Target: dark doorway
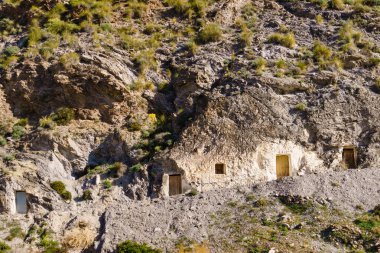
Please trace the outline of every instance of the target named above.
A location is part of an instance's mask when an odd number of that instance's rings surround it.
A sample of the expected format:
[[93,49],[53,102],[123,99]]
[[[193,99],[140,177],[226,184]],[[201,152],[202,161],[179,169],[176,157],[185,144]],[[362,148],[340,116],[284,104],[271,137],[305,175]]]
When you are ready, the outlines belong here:
[[355,149],[353,148],[344,148],[343,151],[342,156],[342,160],[345,167],[345,168],[349,169],[353,169],[356,168],[356,162]]
[[182,193],[182,186],[181,175],[169,175],[169,196],[180,194]]
[[217,164],[215,164],[215,174],[226,174],[226,168],[225,164],[219,163]]

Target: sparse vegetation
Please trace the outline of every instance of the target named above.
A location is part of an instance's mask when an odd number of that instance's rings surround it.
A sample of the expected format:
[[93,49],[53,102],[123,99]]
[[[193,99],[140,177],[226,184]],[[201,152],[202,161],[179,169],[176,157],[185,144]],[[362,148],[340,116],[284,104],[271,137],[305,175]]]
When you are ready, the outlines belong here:
[[255,69],[257,74],[260,75],[263,73],[266,67],[267,61],[263,58],[261,57],[257,59],[252,63],[254,64],[252,64]]
[[106,179],[103,183],[104,188],[106,189],[110,189],[112,186],[112,182],[108,179]]
[[281,34],[283,33],[274,33],[268,38],[268,42],[278,44],[284,46],[284,47],[293,48],[296,46],[296,41],[293,33]]
[[211,23],[204,26],[199,33],[198,38],[199,42],[206,44],[204,43],[216,42],[220,40],[222,36],[222,31],[219,25],[215,23]]
[[162,251],[151,247],[146,244],[139,244],[139,243],[128,240],[126,241],[121,243],[117,245],[116,252],[117,253],[130,253],[134,252],[145,253],[161,253]]
[[86,201],[91,200],[93,200],[92,194],[91,190],[88,189],[83,191],[82,199]]
[[11,247],[9,245],[2,241],[0,241],[0,253],[5,253],[10,251],[11,249]]
[[67,192],[65,184],[61,181],[54,181],[50,183],[51,188],[57,192],[62,198],[63,199],[69,201],[72,199],[72,195],[68,190]]
[[306,104],[302,103],[298,103],[295,107],[295,109],[300,110],[298,111],[303,111],[307,108]]

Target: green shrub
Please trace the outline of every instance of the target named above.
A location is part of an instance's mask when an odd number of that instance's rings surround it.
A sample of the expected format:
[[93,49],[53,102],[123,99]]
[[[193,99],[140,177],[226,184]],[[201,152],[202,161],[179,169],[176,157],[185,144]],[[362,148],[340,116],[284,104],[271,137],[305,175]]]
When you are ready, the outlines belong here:
[[169,6],[173,7],[173,8],[176,12],[180,14],[184,14],[189,10],[190,6],[189,2],[186,0],[167,0],[165,1]]
[[28,122],[28,118],[21,118],[23,119],[19,119],[15,124],[15,125],[24,127],[24,126],[28,125],[29,121]]
[[302,103],[298,103],[295,107],[295,109],[300,110],[298,111],[303,111],[307,108],[306,104]]
[[266,67],[267,61],[263,58],[261,57],[257,59],[252,63],[254,64],[252,64],[255,69],[257,74],[261,75],[265,69]]
[[124,167],[122,163],[121,162],[117,162],[113,164],[108,167],[108,171],[112,173],[113,173],[114,178],[115,177],[121,177],[123,175],[124,171]]
[[190,54],[194,56],[198,50],[198,46],[194,40],[190,40],[185,46],[186,49]]
[[158,249],[155,249],[151,247],[144,243],[142,244],[128,240],[126,241],[121,243],[117,245],[116,253],[161,253],[162,251]]
[[128,7],[126,10],[126,16],[130,18],[140,18],[143,16],[147,9],[147,5],[144,2],[136,0],[131,0],[133,1],[128,1]]
[[222,37],[222,31],[219,25],[215,23],[211,23],[206,25],[201,29],[201,30],[198,35],[198,38],[199,42],[206,44],[206,43],[219,41]]
[[320,61],[324,61],[330,59],[330,58],[332,55],[332,51],[325,45],[321,42],[319,41],[315,41],[313,47],[313,56],[315,60]]
[[258,200],[254,202],[254,206],[257,207],[263,207],[268,206],[270,202],[269,203],[268,199],[264,198],[259,198]]
[[66,190],[65,185],[62,181],[55,181],[50,183],[51,188],[57,192],[57,193],[61,195]]
[[339,10],[343,10],[345,8],[345,4],[343,0],[332,0],[331,3],[332,7],[335,9]]
[[280,33],[274,33],[268,38],[268,42],[277,44],[290,48],[294,48],[296,44],[296,41],[293,33],[282,34]]
[[138,172],[141,171],[142,167],[142,164],[138,163],[139,164],[136,164],[131,167],[130,166],[130,171],[134,172]]
[[59,195],[65,200],[71,200],[72,199],[72,195],[71,192],[64,190],[66,191],[62,192],[63,193]]
[[321,17],[323,16],[319,14],[317,15],[316,16],[316,23],[318,24],[322,24],[324,21],[323,17]]
[[108,179],[106,179],[103,183],[104,188],[106,189],[110,189],[112,186],[112,182]]
[[14,125],[16,126],[13,126],[12,131],[12,137],[15,139],[20,139],[24,134],[25,136],[26,131],[24,127],[18,125]]
[[50,129],[54,129],[56,125],[56,124],[51,117],[45,117],[47,116],[40,118],[39,123],[40,127]]
[[15,156],[11,154],[7,154],[9,155],[5,155],[3,158],[3,160],[7,162],[11,162],[11,161],[15,160]]
[[82,199],[87,201],[89,200],[93,200],[92,194],[91,190],[88,189],[83,191]]
[[28,40],[28,45],[31,46],[35,45],[41,40],[43,36],[43,32],[41,28],[40,27],[38,20],[34,19],[31,21],[31,25],[29,29]]
[[3,138],[5,137],[0,136],[0,146],[5,146],[7,143],[5,139]]
[[378,204],[378,205],[374,207],[373,212],[374,215],[380,216],[380,204]]
[[11,56],[17,55],[20,51],[20,48],[16,46],[8,46],[10,47],[6,47],[4,51],[6,55]]
[[139,72],[139,73],[143,74],[144,73],[149,69],[153,69],[156,67],[155,54],[154,50],[148,49],[150,50],[145,50],[137,53],[137,54],[134,55],[133,60],[134,63]]
[[80,60],[80,58],[78,54],[74,52],[70,52],[65,54],[60,57],[60,62],[66,69],[71,68],[71,67],[76,65],[79,64]]
[[74,113],[73,109],[64,107],[62,108],[60,108],[54,113],[50,116],[52,120],[58,124],[59,125],[66,125],[70,123],[70,121],[74,119]]
[[11,249],[11,247],[4,242],[2,241],[0,241],[0,253],[5,253],[10,251]]
[[11,228],[9,232],[9,234],[6,238],[7,241],[11,241],[15,238],[17,237],[18,238],[24,238],[25,234],[20,226],[16,226],[16,227]]

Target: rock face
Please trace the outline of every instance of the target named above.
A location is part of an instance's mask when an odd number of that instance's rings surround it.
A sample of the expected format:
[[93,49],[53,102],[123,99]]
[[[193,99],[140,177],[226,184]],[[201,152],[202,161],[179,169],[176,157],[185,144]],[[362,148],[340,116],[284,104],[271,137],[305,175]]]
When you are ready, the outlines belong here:
[[[213,252],[240,252],[245,251],[286,252],[291,245],[276,244],[267,249],[254,248],[254,243],[264,239],[273,242],[276,235],[262,227],[247,227],[262,231],[262,238],[251,237],[251,231],[217,225],[218,229],[209,231],[210,216],[222,212],[234,198],[243,202],[254,184],[263,183],[254,193],[275,202],[275,213],[308,204],[309,200],[329,208],[341,208],[353,213],[356,205],[368,211],[379,202],[378,171],[380,164],[380,60],[379,5],[372,1],[348,2],[342,7],[329,0],[327,7],[315,1],[234,0],[206,1],[94,1],[90,3],[49,0],[37,1],[23,0],[19,1],[0,1],[0,221],[0,242],[19,226],[27,236],[8,242],[16,252],[43,251],[41,240],[51,230],[50,239],[74,252],[111,252],[120,241],[128,239],[147,242],[170,252],[175,248],[176,241],[185,236],[199,243],[210,240]],[[305,227],[305,224],[287,224],[294,219],[285,213],[278,223],[271,223],[273,217],[242,207],[250,218],[284,231]],[[330,252],[347,251],[355,246],[330,244],[317,239],[309,252]],[[26,193],[27,214],[17,213],[17,191]],[[326,210],[319,206],[304,222],[310,224]],[[321,229],[349,231],[345,227],[328,224]],[[229,249],[221,246],[235,243],[231,241],[222,242],[226,237],[243,243]],[[266,200],[256,199],[245,206],[260,207]],[[65,189],[52,189],[53,181],[61,181]],[[219,244],[212,238],[214,233],[219,233]],[[310,229],[313,238],[323,236]],[[236,194],[237,189],[243,189],[247,194]],[[328,235],[330,242],[342,242]]]

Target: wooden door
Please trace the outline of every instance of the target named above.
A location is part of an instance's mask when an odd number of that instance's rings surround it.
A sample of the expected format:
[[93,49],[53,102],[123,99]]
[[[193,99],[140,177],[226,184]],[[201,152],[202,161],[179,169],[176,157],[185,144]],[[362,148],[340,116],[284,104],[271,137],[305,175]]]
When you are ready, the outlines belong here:
[[289,170],[289,157],[286,155],[279,155],[277,156],[276,157],[276,174],[278,179],[285,177],[290,175]]
[[180,194],[182,193],[182,188],[181,175],[169,175],[169,196]]
[[353,148],[347,148],[343,149],[343,156],[342,158],[343,162],[347,168],[351,169],[356,168],[355,153]]

